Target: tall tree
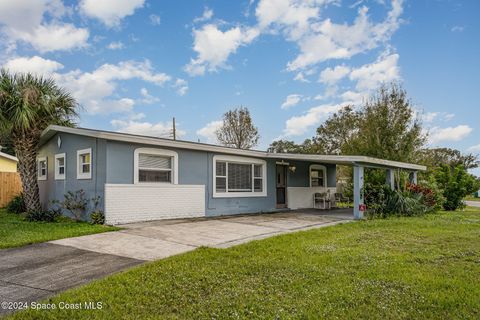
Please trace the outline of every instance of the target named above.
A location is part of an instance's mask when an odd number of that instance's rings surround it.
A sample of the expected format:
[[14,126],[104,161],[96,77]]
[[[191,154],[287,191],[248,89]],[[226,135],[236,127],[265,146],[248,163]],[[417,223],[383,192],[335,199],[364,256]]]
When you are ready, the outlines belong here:
[[77,104],[71,94],[55,84],[53,80],[30,74],[12,74],[4,70],[0,70],[0,134],[10,140],[14,147],[16,155],[19,160],[18,166],[23,186],[23,192],[27,211],[41,211],[41,207],[37,177],[37,165],[36,161],[41,133],[47,127],[52,124],[63,125],[72,125],[77,116],[76,110]]
[[352,147],[351,146],[352,141],[358,133],[362,114],[354,110],[352,106],[346,106],[326,120],[321,126],[317,128],[317,132],[316,136],[313,140],[313,143],[317,146],[317,150],[325,154],[347,154]]
[[273,141],[270,145],[267,151],[271,153],[323,153],[318,150],[318,146],[310,139],[306,139],[302,144],[297,144],[293,141],[287,140],[281,140]]
[[257,145],[259,138],[258,129],[254,125],[248,109],[244,107],[240,107],[226,112],[223,116],[223,124],[216,132],[217,139],[222,145],[233,147],[240,149],[249,149]]
[[380,87],[376,94],[372,96],[361,110],[362,118],[359,124],[359,131],[351,143],[349,153],[358,153],[363,155],[399,161],[412,161],[416,159],[418,152],[424,144],[426,140],[426,136],[422,133],[422,126],[420,121],[416,116],[413,108],[405,90],[395,82],[391,84]]
[[480,163],[478,156],[470,153],[468,154],[462,154],[459,150],[448,148],[435,148],[431,149],[425,149],[421,151],[421,155],[422,161],[427,167],[431,168],[436,167],[442,165],[447,165],[451,167],[454,167],[458,165],[462,165],[466,170],[471,169],[479,167]]

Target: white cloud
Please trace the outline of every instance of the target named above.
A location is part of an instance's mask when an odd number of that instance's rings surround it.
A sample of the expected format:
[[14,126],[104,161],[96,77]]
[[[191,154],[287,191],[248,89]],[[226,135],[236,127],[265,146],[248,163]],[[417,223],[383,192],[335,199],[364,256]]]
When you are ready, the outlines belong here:
[[197,135],[205,138],[207,143],[210,143],[215,144],[217,141],[216,131],[222,126],[223,122],[223,121],[219,120],[218,121],[214,121],[210,122],[204,127],[196,131]]
[[469,135],[473,130],[470,126],[466,125],[459,125],[455,127],[445,127],[447,128],[434,127],[430,128],[429,133],[429,144],[433,144],[450,141],[452,142],[459,141],[463,139]]
[[310,24],[312,20],[317,18],[319,14],[321,6],[329,2],[330,1],[305,1],[283,0],[260,0],[256,9],[256,15],[260,28],[264,30],[271,27],[285,31],[288,37],[293,40],[297,39],[307,32]]
[[283,109],[287,109],[296,105],[302,101],[303,96],[299,94],[291,94],[289,95],[288,95],[283,103],[282,102],[281,108]]
[[42,24],[45,15],[49,15],[53,18],[58,18],[65,14],[68,10],[63,4],[61,0],[38,0],[34,1],[28,0],[17,0],[13,1],[0,1],[0,24],[2,24],[16,30],[21,30],[25,31],[32,30]]
[[[111,121],[111,125],[115,128],[116,131],[121,132],[150,136],[165,138],[173,138],[172,129],[172,122],[161,122],[153,123],[146,121],[138,121],[133,119],[123,120],[115,119]],[[176,128],[176,135],[177,139],[185,135],[186,131]]]
[[133,79],[137,79],[160,86],[171,80],[170,76],[164,73],[158,73],[154,71],[149,61],[147,60],[143,62],[129,61],[121,62],[115,65],[111,64],[104,64],[92,72],[82,72],[78,70],[71,71],[63,74],[54,74],[55,79],[65,87],[70,90],[76,99],[85,107],[87,112],[91,114],[125,112],[132,110],[134,104],[134,100],[129,98],[112,98],[116,90],[118,81],[124,81]]
[[367,7],[361,7],[358,11],[358,15],[352,25],[344,24],[337,24],[328,19],[311,24],[310,29],[302,34],[298,37],[298,43],[301,53],[292,61],[287,64],[288,69],[292,71],[300,69],[331,59],[347,59],[359,53],[373,49],[383,42],[387,41],[398,28],[400,23],[400,16],[403,11],[402,4],[402,0],[392,0],[392,7],[384,21],[376,24],[369,20]]
[[59,62],[47,59],[37,56],[31,57],[20,57],[12,59],[2,66],[12,72],[28,72],[40,75],[47,75],[62,69],[64,66]]
[[368,8],[364,6],[360,7],[356,18],[352,24],[342,23],[335,23],[328,19],[322,19],[322,9],[331,4],[339,4],[338,0],[260,0],[256,8],[257,25],[253,27],[234,27],[225,31],[219,30],[217,25],[209,24],[198,30],[194,30],[194,50],[197,54],[197,58],[192,59],[183,69],[192,76],[202,75],[206,72],[216,71],[220,68],[225,68],[229,56],[234,53],[241,46],[250,44],[260,34],[282,35],[289,41],[295,42],[301,51],[296,58],[287,64],[287,70],[297,72],[294,80],[302,82],[310,82],[302,71],[321,62],[331,59],[348,59],[357,54],[374,49],[388,41],[393,33],[397,30],[401,22],[400,17],[403,11],[403,0],[392,0],[391,7],[383,21],[373,23],[368,14]]
[[149,94],[148,90],[145,88],[141,88],[140,93],[142,97],[142,98],[140,101],[141,103],[146,104],[152,104],[159,101],[160,99]]
[[420,115],[421,119],[422,120],[426,123],[431,123],[435,121],[436,120],[444,121],[448,121],[452,119],[455,115],[453,113],[441,112],[427,112],[427,113]]
[[42,53],[60,50],[69,50],[86,47],[89,34],[88,29],[82,28],[77,28],[71,24],[52,24],[48,25],[40,25],[31,32],[12,32],[12,34],[16,39],[24,41],[31,44],[35,49]]
[[198,23],[203,22],[210,20],[213,16],[213,10],[208,8],[209,7],[205,7],[204,10],[204,11],[201,17],[198,17],[193,20],[194,23]]
[[475,145],[468,148],[467,150],[471,152],[480,152],[480,144],[476,145]]
[[429,123],[433,122],[438,116],[440,114],[437,112],[429,112],[427,113],[426,113],[421,117],[424,122]]
[[357,92],[349,90],[345,92],[340,95],[341,98],[344,102],[348,101],[350,104],[355,105],[361,104],[363,102],[368,98],[368,93],[363,92]]
[[0,32],[5,38],[7,48],[13,48],[17,42],[24,42],[29,44],[35,49],[42,53],[61,50],[69,50],[86,47],[89,34],[88,28],[78,28],[69,23],[65,23],[59,20],[72,9],[65,7],[60,0],[41,0],[35,1],[21,0],[15,1],[0,1]]
[[229,56],[233,53],[241,46],[251,43],[259,34],[258,30],[254,28],[233,27],[225,31],[218,29],[217,25],[212,24],[208,24],[199,29],[193,30],[194,38],[194,44],[193,49],[197,54],[197,58],[191,60],[189,64],[185,66],[184,70],[192,76],[203,75],[206,71],[210,72],[214,72],[221,68],[227,68],[226,62]]
[[119,50],[124,48],[124,44],[122,42],[118,41],[116,42],[112,42],[107,45],[107,48],[111,50]]
[[173,85],[173,88],[175,88],[178,95],[182,96],[186,94],[189,88],[186,80],[178,78]]
[[345,104],[340,105],[340,104],[333,105],[325,104],[310,109],[304,114],[299,116],[295,116],[287,120],[285,130],[284,128],[282,137],[297,136],[302,135],[309,131],[312,126],[320,124],[322,120],[324,120],[331,114],[336,112],[342,108]]
[[295,75],[294,80],[297,81],[307,83],[311,82],[305,77],[305,76],[303,72],[300,72]]
[[153,14],[152,13],[149,17],[150,21],[151,24],[155,26],[156,26],[161,24],[161,20],[160,16]]
[[330,85],[333,85],[346,76],[350,73],[350,68],[346,66],[343,65],[339,65],[332,69],[333,68],[327,68],[320,73],[320,77],[319,80],[322,84],[323,83]]
[[123,18],[134,14],[135,10],[143,7],[145,0],[124,0],[120,1],[116,0],[81,0],[79,6],[82,13],[89,17],[97,19],[109,27],[114,27],[118,26]]
[[399,54],[391,54],[389,55],[382,55],[373,63],[364,65],[351,71],[350,76],[350,80],[357,81],[356,89],[360,91],[371,90],[375,89],[382,83],[396,80],[400,78],[398,64]]
[[464,26],[460,26],[456,25],[457,26],[453,26],[451,29],[451,32],[463,32],[465,28]]

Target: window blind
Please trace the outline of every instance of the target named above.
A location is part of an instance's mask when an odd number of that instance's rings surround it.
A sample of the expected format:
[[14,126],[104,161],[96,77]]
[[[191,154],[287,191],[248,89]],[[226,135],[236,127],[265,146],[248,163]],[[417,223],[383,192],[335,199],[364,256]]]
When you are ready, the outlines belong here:
[[148,169],[167,169],[165,170],[171,169],[171,157],[169,157],[147,154],[139,154],[139,168]]
[[250,164],[228,163],[228,191],[247,192],[252,192],[252,165]]

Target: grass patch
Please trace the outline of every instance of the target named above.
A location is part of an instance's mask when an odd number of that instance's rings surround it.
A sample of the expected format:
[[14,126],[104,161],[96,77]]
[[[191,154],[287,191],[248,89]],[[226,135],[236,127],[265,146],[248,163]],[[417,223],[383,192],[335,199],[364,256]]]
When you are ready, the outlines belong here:
[[479,201],[480,203],[480,198],[478,197],[468,196],[464,198],[464,200],[469,201]]
[[192,252],[153,262],[61,294],[48,301],[56,303],[67,302],[99,301],[103,303],[103,310],[64,310],[42,311],[27,310],[13,315],[16,319],[115,319],[168,318],[175,319],[300,318],[323,319],[478,319],[480,315],[480,240],[480,209],[469,208],[462,212],[445,212],[410,218],[395,217],[381,220],[369,220],[283,235],[226,249],[201,248]]
[[67,218],[63,218],[58,222],[29,222],[24,220],[20,215],[7,213],[5,209],[0,209],[0,249],[21,246],[34,243],[42,242],[64,238],[79,236],[110,231],[119,230],[119,228],[108,226],[98,225],[94,225],[84,222],[77,222]]

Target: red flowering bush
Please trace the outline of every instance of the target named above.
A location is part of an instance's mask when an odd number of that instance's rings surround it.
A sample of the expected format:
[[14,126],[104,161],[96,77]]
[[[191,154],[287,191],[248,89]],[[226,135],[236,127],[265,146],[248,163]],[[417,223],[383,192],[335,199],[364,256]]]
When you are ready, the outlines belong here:
[[437,206],[437,197],[433,189],[421,185],[415,184],[407,183],[406,188],[407,191],[411,193],[417,194],[421,194],[422,198],[423,204],[432,209],[436,208]]

